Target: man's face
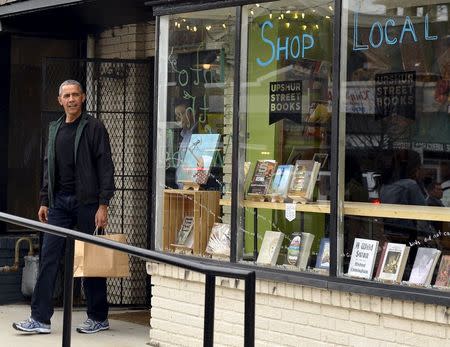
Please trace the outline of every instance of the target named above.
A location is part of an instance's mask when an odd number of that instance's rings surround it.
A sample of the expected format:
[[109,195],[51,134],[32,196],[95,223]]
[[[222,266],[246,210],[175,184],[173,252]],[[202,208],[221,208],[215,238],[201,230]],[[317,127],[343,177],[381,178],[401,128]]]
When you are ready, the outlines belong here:
[[57,97],[60,104],[64,108],[66,115],[76,117],[80,115],[82,111],[82,105],[85,100],[85,95],[82,91],[78,85],[66,85],[62,87],[61,94]]
[[186,109],[186,107],[182,105],[180,105],[175,107],[175,111],[176,121],[183,129],[190,129],[193,124],[191,122],[190,111]]

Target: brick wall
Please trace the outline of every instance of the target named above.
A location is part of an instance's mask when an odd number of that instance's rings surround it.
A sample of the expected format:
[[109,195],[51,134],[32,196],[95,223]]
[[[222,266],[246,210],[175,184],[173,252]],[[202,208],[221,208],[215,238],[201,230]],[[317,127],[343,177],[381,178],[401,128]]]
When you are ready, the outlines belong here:
[[[262,346],[399,346],[450,346],[450,321],[447,307],[344,292],[326,290],[297,285],[258,280],[256,286],[256,317],[255,346]],[[203,329],[204,275],[163,264],[147,263],[147,272],[152,275],[153,291],[150,337],[152,346],[202,346]],[[218,278],[216,283],[215,346],[243,346],[244,298],[243,292],[244,282],[239,280]]]

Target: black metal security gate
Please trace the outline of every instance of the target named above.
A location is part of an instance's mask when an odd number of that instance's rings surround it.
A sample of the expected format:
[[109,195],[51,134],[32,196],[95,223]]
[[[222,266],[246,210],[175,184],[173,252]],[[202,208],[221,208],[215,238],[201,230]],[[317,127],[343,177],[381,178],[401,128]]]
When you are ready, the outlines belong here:
[[[76,79],[85,87],[87,99],[84,110],[103,121],[109,133],[115,170],[115,183],[116,189],[114,197],[110,203],[108,231],[115,233],[126,233],[129,245],[150,249],[150,226],[149,219],[151,208],[150,176],[153,151],[151,137],[153,94],[153,68],[154,60],[76,59],[46,58],[43,64],[42,115],[42,154],[47,140],[48,123],[59,118],[62,114],[62,109],[57,100],[58,89],[63,80]],[[144,261],[133,257],[130,264],[131,277],[124,279],[108,279],[108,299],[111,304],[139,306],[141,305],[150,306],[151,289],[150,279],[146,272]]]

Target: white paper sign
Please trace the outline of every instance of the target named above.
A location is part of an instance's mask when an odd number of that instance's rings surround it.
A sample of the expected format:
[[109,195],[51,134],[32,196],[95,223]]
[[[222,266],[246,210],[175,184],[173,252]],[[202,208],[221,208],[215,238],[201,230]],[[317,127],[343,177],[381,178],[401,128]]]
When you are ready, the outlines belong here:
[[285,206],[285,218],[290,222],[294,220],[296,216],[296,204],[295,202],[293,203],[286,203]]

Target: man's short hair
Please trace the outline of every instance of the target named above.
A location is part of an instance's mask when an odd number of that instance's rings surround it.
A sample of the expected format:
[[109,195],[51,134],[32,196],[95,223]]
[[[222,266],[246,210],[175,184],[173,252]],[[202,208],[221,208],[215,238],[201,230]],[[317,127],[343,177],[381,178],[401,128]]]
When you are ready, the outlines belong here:
[[84,92],[82,85],[79,82],[75,80],[70,80],[70,79],[61,83],[60,87],[59,88],[59,95],[61,95],[63,87],[69,85],[77,85],[81,90],[84,94]]

